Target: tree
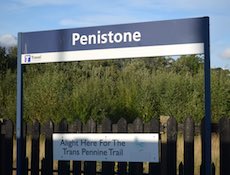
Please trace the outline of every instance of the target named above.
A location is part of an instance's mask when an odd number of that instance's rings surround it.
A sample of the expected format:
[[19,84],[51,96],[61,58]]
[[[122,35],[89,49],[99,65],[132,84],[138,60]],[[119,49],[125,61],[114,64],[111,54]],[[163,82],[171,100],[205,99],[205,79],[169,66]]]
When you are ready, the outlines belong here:
[[187,74],[191,74],[192,76],[198,73],[198,72],[202,67],[203,69],[203,58],[201,56],[193,55],[184,55],[186,56],[182,56],[177,59],[173,66],[174,66],[174,70],[178,73]]
[[5,75],[7,69],[7,65],[6,67],[7,63],[7,58],[6,49],[2,47],[0,47],[0,71],[1,77]]

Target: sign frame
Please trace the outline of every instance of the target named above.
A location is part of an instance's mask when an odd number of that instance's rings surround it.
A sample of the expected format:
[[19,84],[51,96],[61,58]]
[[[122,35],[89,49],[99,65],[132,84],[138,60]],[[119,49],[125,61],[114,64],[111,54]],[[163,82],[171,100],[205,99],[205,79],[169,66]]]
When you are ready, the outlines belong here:
[[[205,138],[204,141],[203,151],[204,155],[204,163],[203,161],[204,169],[204,175],[211,175],[211,106],[210,73],[210,39],[209,32],[210,34],[209,27],[209,17],[203,17],[199,18],[182,19],[190,21],[198,19],[198,20],[202,20],[204,33],[203,31],[202,37],[204,38],[203,45],[204,43],[204,78],[205,98],[205,102],[204,135]],[[27,55],[27,49],[22,42],[24,38],[24,33],[18,33],[18,49],[17,58],[18,56],[17,65],[17,103],[16,110],[17,108],[16,121],[16,126],[17,148],[17,175],[23,175],[23,163],[25,159],[25,154],[24,156],[22,152],[23,146],[23,65],[21,61],[22,60],[23,48]],[[169,20],[164,22],[173,24],[182,20]],[[138,57],[142,57],[139,54]],[[36,44],[41,44],[40,42]],[[181,53],[177,55],[182,55]],[[32,33],[35,34],[36,32]],[[165,21],[160,21],[163,22]],[[160,22],[155,22],[158,23]],[[70,60],[73,61],[75,60]]]

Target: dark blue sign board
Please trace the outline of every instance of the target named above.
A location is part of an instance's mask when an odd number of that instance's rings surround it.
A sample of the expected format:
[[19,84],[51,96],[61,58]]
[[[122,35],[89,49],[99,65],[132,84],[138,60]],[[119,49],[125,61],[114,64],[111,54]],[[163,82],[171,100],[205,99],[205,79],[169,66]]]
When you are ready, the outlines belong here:
[[113,59],[162,56],[173,55],[200,54],[205,54],[205,142],[205,175],[211,175],[211,113],[210,82],[210,60],[209,37],[209,17],[203,17],[201,18],[197,18],[174,20],[125,24],[104,26],[80,28],[58,30],[20,33],[18,35],[18,60],[17,83],[17,174],[21,175],[22,169],[22,162],[24,158],[21,151],[22,147],[22,138],[23,134],[22,130],[23,110],[23,89],[22,85],[23,79],[22,69],[24,64],[46,63],[55,62],[62,62],[88,60]]

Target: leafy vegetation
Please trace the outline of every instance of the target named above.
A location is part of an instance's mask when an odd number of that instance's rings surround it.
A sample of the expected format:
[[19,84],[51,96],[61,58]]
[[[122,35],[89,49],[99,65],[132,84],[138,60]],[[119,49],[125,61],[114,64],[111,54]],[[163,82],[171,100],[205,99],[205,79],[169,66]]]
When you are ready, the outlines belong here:
[[[189,55],[180,57],[175,60],[170,57],[147,58],[95,61],[44,64],[28,65],[24,66],[24,119],[30,121],[37,119],[40,123],[50,119],[56,122],[60,121],[64,116],[68,121],[73,121],[78,118],[83,121],[92,118],[99,121],[106,117],[116,121],[121,117],[131,120],[140,117],[147,121],[154,117],[158,117],[161,115],[173,115],[180,123],[186,116],[192,116],[197,123],[204,117],[204,80],[203,59],[202,55]],[[16,47],[9,50],[0,47],[0,118],[9,118],[15,120],[16,112]],[[230,70],[212,69],[211,73],[212,83],[212,115],[214,122],[223,116],[230,116]]]

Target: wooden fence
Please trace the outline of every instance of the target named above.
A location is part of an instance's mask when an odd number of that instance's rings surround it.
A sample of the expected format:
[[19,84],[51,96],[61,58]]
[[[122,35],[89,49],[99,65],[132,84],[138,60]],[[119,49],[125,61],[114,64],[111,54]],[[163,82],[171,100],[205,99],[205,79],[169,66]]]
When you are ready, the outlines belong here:
[[[75,161],[55,161],[52,159],[53,155],[52,146],[52,133],[56,132],[60,132],[64,133],[68,132],[73,133],[128,133],[160,133],[160,121],[153,119],[149,123],[145,123],[139,118],[132,123],[128,123],[123,117],[115,124],[111,123],[111,121],[107,119],[103,120],[102,123],[98,124],[91,120],[84,124],[77,120],[73,123],[69,124],[64,119],[58,125],[54,125],[51,121],[41,126],[37,121],[32,124],[25,124],[24,130],[23,149],[22,153],[25,158],[22,169],[23,169],[25,175],[29,174],[34,175],[51,175],[55,174],[62,175],[94,175],[98,174],[107,175],[124,175],[128,174],[133,175],[140,175],[144,174],[155,175],[194,175],[194,136],[195,126],[193,121],[191,118],[187,118],[184,123],[184,129],[183,133],[184,137],[184,160],[177,168],[177,146],[178,126],[175,118],[170,117],[167,122],[167,138],[165,143],[161,143],[161,163],[125,162],[115,162]],[[0,123],[0,175],[10,175],[15,174],[16,170],[15,155],[15,136],[14,125],[12,121],[7,120]],[[227,118],[222,118],[219,123],[220,153],[220,175],[230,175],[230,168],[229,164],[230,160],[230,120]],[[213,163],[213,174],[215,174],[215,167]],[[30,154],[26,153],[27,148],[30,150]],[[203,167],[201,163],[201,175]],[[31,144],[27,144],[29,139]],[[41,143],[43,139],[43,149]],[[39,152],[44,149],[43,153]],[[204,158],[202,154],[202,161]]]

